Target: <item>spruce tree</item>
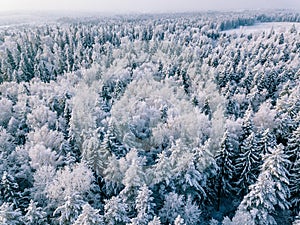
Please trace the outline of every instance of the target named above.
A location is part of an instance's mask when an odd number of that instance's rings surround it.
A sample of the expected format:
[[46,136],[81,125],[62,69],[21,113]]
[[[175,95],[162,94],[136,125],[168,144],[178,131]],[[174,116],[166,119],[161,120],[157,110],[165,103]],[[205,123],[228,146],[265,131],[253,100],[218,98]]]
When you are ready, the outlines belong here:
[[290,185],[291,197],[290,199],[294,209],[294,211],[299,212],[300,210],[300,127],[298,127],[292,134],[292,135],[288,142],[287,149],[287,155],[289,159],[290,163],[289,169],[290,177]]
[[16,182],[13,176],[4,171],[4,173],[3,173],[0,185],[1,195],[3,200],[7,202],[13,203],[16,207],[18,207],[20,198],[19,186]]
[[130,220],[128,216],[128,207],[126,203],[124,203],[120,197],[120,196],[115,197],[115,195],[108,200],[105,201],[104,212],[104,220],[107,225],[113,225],[118,224],[123,225],[129,222],[130,222]]
[[87,203],[83,206],[83,209],[81,214],[80,214],[76,220],[72,225],[103,225],[105,224],[103,220],[103,218],[99,213],[100,210],[97,210],[92,207]]
[[237,192],[244,194],[247,190],[249,185],[253,184],[256,180],[259,172],[259,168],[261,159],[260,157],[260,153],[258,150],[256,143],[255,135],[253,132],[242,142],[241,147],[241,152],[239,156],[236,161],[237,161],[236,167],[238,172],[238,179],[236,184],[239,191]]
[[41,207],[38,207],[37,203],[32,200],[31,200],[27,208],[26,209],[26,213],[24,217],[24,220],[26,224],[37,225],[41,225],[46,224],[46,223],[47,217],[46,219],[47,214],[46,211],[45,213]]
[[23,220],[21,211],[17,208],[15,209],[13,206],[13,204],[10,204],[6,202],[4,202],[0,207],[0,224],[3,225],[19,225],[23,224]]
[[53,214],[54,216],[58,216],[57,219],[58,220],[60,225],[70,225],[74,223],[80,214],[82,205],[84,204],[84,201],[83,201],[81,196],[75,193],[74,193],[70,196],[65,197],[65,203],[57,208],[56,209]]
[[155,204],[153,202],[152,191],[144,184],[139,190],[136,198],[136,202],[135,207],[137,212],[137,216],[135,218],[131,219],[132,224],[134,224],[147,225],[149,221],[153,218],[154,212],[154,208]]
[[289,162],[286,158],[286,156],[283,151],[283,145],[278,145],[273,149],[269,149],[270,152],[263,156],[264,163],[263,163],[260,174],[255,184],[249,185],[250,192],[245,196],[238,209],[232,221],[234,225],[239,224],[276,224],[276,223],[272,215],[276,210],[275,206],[281,210],[285,210],[289,209],[290,205],[288,200],[289,196],[289,188],[288,186],[289,182],[287,177],[288,173],[286,167]]
[[227,130],[223,136],[222,140],[221,141],[220,148],[217,152],[216,157],[216,162],[218,166],[217,184],[218,196],[218,209],[219,209],[221,201],[222,196],[225,196],[231,193],[233,189],[232,183],[232,179],[234,175],[234,172],[235,168],[232,161],[232,158],[234,154],[234,149],[230,135]]

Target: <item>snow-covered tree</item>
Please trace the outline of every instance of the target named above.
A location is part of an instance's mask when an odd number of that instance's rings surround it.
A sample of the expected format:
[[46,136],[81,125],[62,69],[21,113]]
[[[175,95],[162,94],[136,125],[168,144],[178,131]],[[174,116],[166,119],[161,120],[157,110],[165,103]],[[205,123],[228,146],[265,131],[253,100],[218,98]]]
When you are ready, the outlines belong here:
[[241,151],[237,159],[236,160],[236,168],[238,172],[238,176],[237,185],[239,188],[239,193],[243,193],[247,190],[249,185],[253,184],[256,180],[259,172],[260,160],[260,153],[257,148],[255,135],[252,131],[247,138],[243,140],[243,141],[241,145]]
[[126,155],[126,160],[123,164],[124,167],[125,165],[124,176],[122,183],[125,187],[121,192],[120,195],[122,195],[124,202],[125,200],[129,207],[129,210],[133,210],[134,208],[135,203],[135,199],[138,193],[138,189],[143,186],[145,182],[146,176],[145,178],[145,173],[143,169],[144,162],[143,158],[139,157],[138,158],[137,152],[134,148]]
[[105,190],[107,194],[117,194],[120,190],[122,186],[122,182],[124,175],[121,171],[120,168],[119,162],[114,154],[109,159],[108,157],[107,167],[104,171]]
[[198,224],[201,219],[201,212],[199,208],[195,202],[193,202],[191,196],[188,196],[188,197],[184,205],[183,210],[182,218],[183,218],[186,225],[189,225]]
[[233,219],[233,224],[239,224],[243,223],[248,224],[277,224],[271,214],[275,211],[275,207],[279,207],[281,210],[285,210],[289,208],[290,204],[288,201],[289,194],[289,190],[288,186],[289,182],[287,177],[288,173],[286,167],[288,165],[288,161],[284,154],[282,145],[277,145],[274,149],[270,149],[270,152],[263,156],[264,162],[261,169],[261,172],[255,184],[249,185],[250,192],[245,196],[238,209]]
[[5,171],[2,176],[0,186],[1,196],[2,200],[13,204],[17,207],[18,207],[20,198],[21,197],[20,195],[19,186],[16,182],[13,176]]
[[17,208],[18,209],[14,209],[13,204],[11,204],[4,202],[0,207],[0,224],[7,225],[19,225],[23,224],[23,220],[21,211]]
[[100,146],[100,141],[98,137],[97,133],[94,133],[92,137],[88,138],[88,136],[84,141],[82,145],[82,161],[83,161],[99,176],[103,176],[104,170],[106,169],[108,158],[110,154],[110,152],[101,145]]
[[140,189],[136,198],[136,200],[135,207],[137,212],[137,216],[135,218],[131,219],[131,223],[134,224],[139,224],[143,225],[143,224],[147,225],[149,221],[153,218],[154,213],[154,209],[155,205],[153,202],[152,191],[144,184]]
[[32,110],[32,112],[27,115],[27,122],[28,126],[32,128],[32,129],[37,128],[41,128],[46,125],[47,127],[52,129],[55,127],[56,121],[57,116],[56,113],[50,110],[49,107],[45,106],[46,105],[42,105]]
[[121,198],[118,195],[117,197],[113,196],[108,200],[106,200],[104,208],[104,220],[106,224],[110,225],[121,224],[125,224],[129,222],[130,222],[130,220],[127,214],[128,214],[128,208],[127,204],[123,202]]
[[292,204],[296,211],[298,210],[300,211],[299,206],[300,208],[300,196],[299,198],[300,190],[300,128],[298,127],[292,134],[292,135],[288,142],[287,151],[287,156],[289,157],[290,165],[288,169],[289,169],[290,177],[289,175],[290,181],[290,186],[291,196],[290,200]]
[[57,220],[58,220],[60,225],[67,224],[65,225],[70,225],[74,223],[80,214],[82,205],[84,205],[85,202],[83,201],[81,196],[75,193],[72,193],[72,195],[65,198],[65,200],[64,204],[56,208],[56,209],[53,213],[54,216],[57,216]]
[[38,169],[44,166],[51,166],[55,168],[59,165],[62,164],[62,158],[58,156],[58,154],[54,151],[49,148],[47,148],[42,144],[37,144],[29,148],[29,151],[28,149],[30,160],[31,158],[30,164],[33,169]]
[[37,225],[41,225],[46,224],[46,219],[47,213],[43,211],[44,210],[40,207],[38,207],[37,203],[32,200],[31,200],[27,208],[26,209],[26,213],[24,216],[24,222],[28,224]]
[[182,219],[180,215],[178,215],[175,220],[174,223],[174,225],[185,225],[185,222],[183,218]]
[[47,200],[47,189],[48,187],[52,182],[55,176],[55,168],[51,166],[43,166],[39,168],[38,168],[34,174],[34,181],[31,193],[33,200],[37,202],[41,205],[47,205],[48,201]]
[[275,147],[276,145],[276,138],[273,132],[272,133],[269,129],[265,129],[258,135],[257,139],[257,143],[256,143],[260,153],[263,155],[267,153],[268,153],[268,149],[271,148],[271,149]]
[[97,96],[96,90],[87,86],[87,85],[82,82],[77,85],[76,91],[76,95],[72,99],[72,109],[70,121],[70,135],[76,142],[81,150],[82,144],[84,140],[83,138],[87,136],[92,132],[96,129],[96,113],[98,109],[97,106]]
[[161,222],[159,217],[155,216],[154,217],[148,224],[149,225],[161,225]]
[[66,166],[58,171],[52,181],[46,188],[46,192],[48,197],[52,202],[52,206],[57,206],[64,202],[64,199],[68,196],[72,196],[72,194],[76,193],[81,196],[90,190],[91,184],[93,179],[92,172],[84,163],[78,163],[70,167]]
[[232,161],[234,153],[234,149],[231,137],[228,131],[226,131],[221,141],[219,151],[216,152],[216,162],[219,168],[218,173],[218,188],[218,193],[219,203],[220,205],[221,196],[225,196],[223,195],[229,193],[233,190],[232,183],[232,179],[234,175],[234,170],[235,168]]
[[12,116],[13,102],[6,98],[1,98],[0,101],[0,118],[0,125],[3,127],[7,127],[8,124]]
[[103,218],[99,213],[100,210],[97,210],[92,207],[87,203],[81,208],[83,208],[82,213],[78,216],[77,220],[72,224],[74,225],[104,225]]
[[184,199],[185,198],[181,195],[176,194],[178,193],[172,192],[165,196],[164,205],[163,203],[163,208],[159,211],[159,215],[163,223],[173,223],[178,215],[184,214],[183,213]]

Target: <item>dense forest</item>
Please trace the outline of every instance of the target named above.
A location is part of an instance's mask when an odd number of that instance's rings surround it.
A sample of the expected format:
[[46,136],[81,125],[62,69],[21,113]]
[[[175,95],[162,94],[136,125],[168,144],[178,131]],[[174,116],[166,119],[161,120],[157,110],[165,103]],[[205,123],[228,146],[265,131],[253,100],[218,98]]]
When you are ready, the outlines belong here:
[[[133,15],[81,18],[60,18],[53,24],[8,26],[0,30],[0,223],[11,225],[23,224],[110,225],[118,224],[155,225],[164,224],[251,225],[300,224],[300,33],[296,25],[300,20],[300,13],[281,11],[212,12],[181,14]],[[264,22],[293,22],[283,31],[275,29],[247,34],[227,34],[226,30],[258,24]]]

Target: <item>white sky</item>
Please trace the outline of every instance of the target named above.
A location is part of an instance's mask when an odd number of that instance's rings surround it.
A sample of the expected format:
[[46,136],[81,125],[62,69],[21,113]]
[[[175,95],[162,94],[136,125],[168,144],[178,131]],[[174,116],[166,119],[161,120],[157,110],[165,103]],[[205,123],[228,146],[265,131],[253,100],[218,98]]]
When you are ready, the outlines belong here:
[[300,0],[0,0],[0,12],[3,11],[37,10],[42,10],[77,11],[110,12],[114,13],[125,12],[172,12],[189,11],[212,10],[258,9],[260,8],[264,9],[269,8],[289,8],[300,9]]

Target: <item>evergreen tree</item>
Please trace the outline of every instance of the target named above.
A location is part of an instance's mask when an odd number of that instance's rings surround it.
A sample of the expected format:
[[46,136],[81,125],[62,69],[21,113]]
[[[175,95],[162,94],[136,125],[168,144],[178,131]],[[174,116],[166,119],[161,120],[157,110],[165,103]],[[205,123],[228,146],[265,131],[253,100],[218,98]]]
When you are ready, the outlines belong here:
[[9,65],[12,71],[16,69],[17,67],[17,66],[11,51],[7,48],[6,51],[7,58],[7,62]]
[[276,145],[276,138],[274,134],[269,129],[265,129],[259,134],[257,142],[257,147],[259,150],[260,154],[264,155],[268,153],[269,153],[268,150],[270,147],[271,149],[274,148]]
[[25,216],[24,217],[24,221],[26,224],[37,225],[41,225],[46,224],[46,219],[47,213],[43,211],[43,209],[42,208],[37,206],[37,203],[32,200],[31,200],[28,207],[27,207]]
[[218,171],[217,183],[218,187],[217,186],[218,192],[218,210],[220,206],[221,197],[228,194],[233,190],[232,184],[232,179],[234,175],[234,172],[235,168],[232,161],[232,158],[234,154],[234,148],[232,142],[232,140],[228,131],[226,131],[221,141],[220,148],[218,152],[217,150],[216,157],[216,162],[218,166],[219,170]]
[[102,216],[100,216],[99,211],[101,210],[97,210],[92,207],[87,203],[83,206],[83,208],[82,213],[78,216],[77,220],[72,224],[75,225],[103,225],[105,224],[103,220]]
[[17,80],[20,82],[23,81],[27,82],[31,80],[33,78],[34,74],[34,68],[30,61],[24,53],[21,54],[21,59],[19,65],[19,71],[18,69],[19,79],[21,80]]
[[182,216],[178,215],[175,220],[174,223],[174,225],[186,225],[184,219],[180,217]]
[[20,198],[19,186],[15,181],[14,177],[6,172],[5,170],[2,176],[0,187],[2,199],[7,202],[12,203],[17,207],[18,207]]
[[193,202],[191,196],[188,196],[188,197],[184,205],[183,210],[182,218],[183,218],[186,225],[189,225],[198,224],[201,218],[200,219],[201,212],[199,208],[196,203],[197,202]]
[[201,112],[208,116],[208,117],[210,121],[212,117],[212,112],[209,104],[209,100],[207,99],[205,99],[205,102],[202,108]]
[[182,214],[183,212],[184,200],[182,195],[178,195],[178,194],[174,192],[170,192],[172,193],[167,194],[165,198],[163,208],[159,211],[159,215],[163,223],[173,223],[178,215]]
[[108,159],[108,163],[107,167],[104,171],[105,191],[108,195],[116,194],[119,193],[120,190],[123,185],[122,186],[122,182],[124,175],[121,171],[119,162],[114,154]]
[[168,186],[174,177],[173,174],[169,157],[168,157],[166,152],[164,150],[163,152],[157,155],[156,164],[155,162],[154,169],[154,173],[153,171],[154,176],[153,183],[156,184],[163,182]]
[[287,155],[289,158],[290,164],[289,169],[290,177],[290,186],[291,196],[290,200],[293,206],[293,208],[296,212],[300,212],[300,127],[298,127],[292,134],[292,135],[288,142],[287,151]]
[[153,220],[152,220],[147,224],[150,225],[161,225],[161,222],[159,217],[155,216],[154,216]]
[[5,225],[19,225],[23,224],[22,215],[22,214],[18,208],[16,209],[14,209],[13,204],[11,204],[4,202],[0,207],[0,224]]
[[65,198],[65,203],[57,208],[56,209],[53,214],[54,216],[58,215],[60,216],[56,219],[58,220],[60,225],[70,225],[74,223],[80,214],[81,208],[84,203],[81,196],[75,193],[72,193],[72,195]]
[[132,150],[128,153],[126,157],[127,159],[126,164],[127,166],[122,183],[125,187],[121,192],[120,194],[125,202],[128,204],[129,210],[129,211],[133,211],[135,207],[135,199],[137,195],[138,191],[138,190],[145,182],[146,177],[143,169],[144,161],[141,157],[138,157],[137,152],[134,148],[133,150]]
[[241,143],[249,136],[250,136],[253,131],[253,112],[250,106],[249,106],[243,118],[242,126],[242,130],[240,138],[240,143]]
[[127,214],[128,214],[128,208],[127,204],[123,202],[121,198],[118,196],[116,197],[114,196],[109,199],[110,200],[105,200],[104,213],[104,220],[106,224],[111,225],[119,224],[121,225],[130,222],[130,220]]
[[149,221],[153,218],[154,212],[154,208],[155,204],[153,202],[153,197],[151,197],[152,191],[148,189],[149,188],[145,185],[143,185],[139,190],[136,199],[136,205],[135,207],[137,212],[137,216],[135,218],[131,219],[131,223],[134,224],[136,224],[147,225]]
[[112,147],[111,140],[112,137],[109,130],[104,136],[102,143],[100,145],[99,149],[99,153],[101,157],[101,162],[102,160],[103,166],[99,172],[103,177],[104,171],[107,167],[108,161],[108,159],[111,155],[111,151]]
[[275,212],[275,207],[278,207],[282,210],[286,210],[290,207],[290,203],[288,201],[289,194],[289,190],[288,186],[289,182],[287,177],[288,173],[286,167],[289,163],[284,154],[282,145],[278,145],[263,157],[264,161],[263,166],[262,164],[261,172],[255,184],[249,186],[250,191],[244,198],[239,207],[233,220],[233,224],[277,224],[271,214]]
[[102,145],[101,150],[102,148],[102,152],[100,152],[100,142],[97,133],[95,132],[92,137],[88,138],[85,139],[82,145],[83,152],[82,153],[82,160],[99,176],[103,176],[103,172],[106,167],[108,157],[107,153],[107,149]]
[[275,194],[276,204],[280,209],[284,210],[289,208],[290,206],[290,202],[289,204],[288,199],[290,195],[288,174],[289,174],[286,168],[288,167],[290,163],[287,159],[287,157],[284,153],[284,146],[280,144],[276,146],[275,147],[275,148],[271,150],[270,154],[266,154],[263,158],[264,162],[262,166],[262,172],[260,173],[265,173],[269,174],[268,176],[274,183]]
[[260,153],[257,148],[255,136],[256,135],[252,132],[243,142],[241,145],[241,152],[239,156],[238,157],[236,166],[238,173],[237,187],[240,188],[238,192],[244,194],[248,188],[249,185],[253,184],[256,180],[259,172],[260,161]]

